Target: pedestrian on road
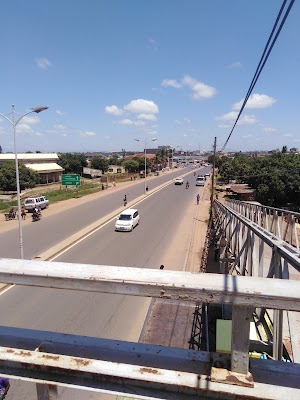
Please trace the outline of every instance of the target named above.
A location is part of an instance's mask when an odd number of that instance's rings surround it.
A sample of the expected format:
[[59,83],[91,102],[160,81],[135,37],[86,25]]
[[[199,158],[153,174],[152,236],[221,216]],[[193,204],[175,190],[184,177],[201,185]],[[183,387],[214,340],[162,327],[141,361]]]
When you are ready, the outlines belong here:
[[103,183],[102,186],[102,190],[106,189],[105,188]]
[[112,183],[114,187],[116,187],[116,183],[113,181]]
[[146,192],[148,192],[148,186],[146,186]]
[[124,200],[124,206],[128,205],[127,204],[127,197],[125,193],[124,197],[123,202]]
[[26,211],[24,207],[22,207],[21,210],[21,214],[22,220],[25,220],[26,218]]
[[199,192],[196,196],[197,205],[199,205],[200,197]]

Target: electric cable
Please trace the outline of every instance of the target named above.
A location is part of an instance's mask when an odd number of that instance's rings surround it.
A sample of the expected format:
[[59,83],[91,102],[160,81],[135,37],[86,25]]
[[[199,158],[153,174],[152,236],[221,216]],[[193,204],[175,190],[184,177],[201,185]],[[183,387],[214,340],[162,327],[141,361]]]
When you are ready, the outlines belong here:
[[281,7],[277,17],[266,45],[250,85],[238,115],[232,128],[229,135],[220,151],[223,152],[234,130],[241,115],[252,92],[262,71],[275,44],[284,24],[289,13],[293,5],[295,0],[291,0],[289,5],[282,20],[273,40],[270,46],[270,43],[275,31],[287,2],[287,0],[284,0]]

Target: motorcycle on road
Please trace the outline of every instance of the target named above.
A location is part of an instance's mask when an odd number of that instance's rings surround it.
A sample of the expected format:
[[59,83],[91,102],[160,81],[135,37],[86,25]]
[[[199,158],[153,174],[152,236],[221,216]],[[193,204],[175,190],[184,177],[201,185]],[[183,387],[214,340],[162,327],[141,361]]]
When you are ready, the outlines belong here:
[[34,212],[32,215],[32,222],[35,222],[41,220],[42,216],[41,212]]

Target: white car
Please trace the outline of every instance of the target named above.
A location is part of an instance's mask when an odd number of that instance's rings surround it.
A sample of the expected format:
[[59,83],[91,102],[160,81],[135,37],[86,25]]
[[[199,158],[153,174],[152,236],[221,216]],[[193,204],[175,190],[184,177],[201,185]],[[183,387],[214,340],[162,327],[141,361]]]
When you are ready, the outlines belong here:
[[176,178],[174,183],[176,184],[174,185],[182,185],[184,181],[183,178]]
[[127,209],[123,211],[122,211],[120,215],[119,215],[115,224],[115,231],[132,231],[134,227],[138,225],[140,220],[140,218],[139,213],[137,209]]

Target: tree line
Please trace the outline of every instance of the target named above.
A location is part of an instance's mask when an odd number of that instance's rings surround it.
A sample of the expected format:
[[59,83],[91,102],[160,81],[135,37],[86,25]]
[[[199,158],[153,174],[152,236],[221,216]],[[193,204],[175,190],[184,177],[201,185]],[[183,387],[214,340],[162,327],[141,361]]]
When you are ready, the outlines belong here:
[[[287,153],[284,151],[267,156],[261,157],[247,157],[238,153],[232,158],[215,156],[215,165],[220,176],[220,180],[224,181],[228,183],[234,179],[237,183],[243,183],[247,184],[256,191],[255,199],[262,204],[275,207],[279,207],[286,206],[289,202],[300,208],[300,155]],[[213,163],[213,156],[210,156],[209,162]]]
[[[122,165],[128,172],[133,173],[141,171],[145,169],[145,157],[134,157],[130,160],[125,160],[125,153],[122,158],[116,156],[108,157],[98,156],[100,157],[93,157],[90,162],[90,168],[102,170],[104,174],[108,171],[109,165]],[[88,162],[87,157],[81,153],[74,154],[72,153],[58,153],[59,160],[56,162],[64,169],[64,173],[80,173],[83,167],[88,167]],[[0,190],[5,191],[11,191],[16,190],[16,183],[15,164],[12,160],[0,165]],[[20,189],[33,188],[40,181],[38,173],[20,163],[19,164],[19,173]],[[161,149],[155,156],[153,163],[147,158],[146,161],[146,168],[162,168],[166,166],[169,160],[170,154],[169,149]]]

